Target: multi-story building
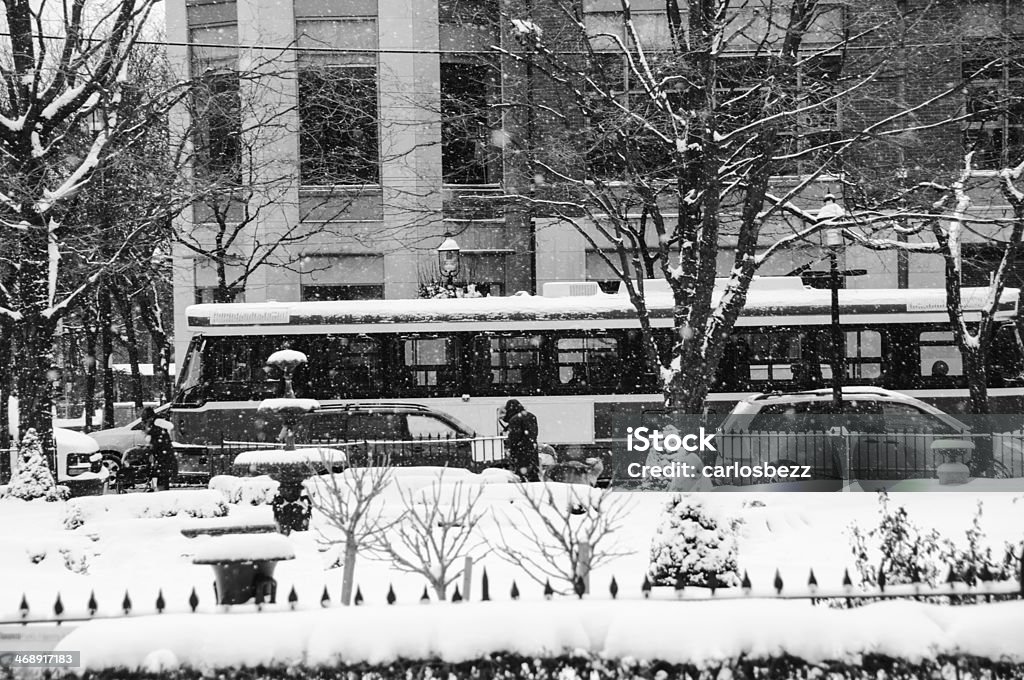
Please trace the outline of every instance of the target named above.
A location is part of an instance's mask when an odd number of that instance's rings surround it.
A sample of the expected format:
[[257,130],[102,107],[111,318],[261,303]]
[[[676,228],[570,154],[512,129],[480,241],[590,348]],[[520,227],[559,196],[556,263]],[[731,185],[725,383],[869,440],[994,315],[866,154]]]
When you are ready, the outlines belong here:
[[[167,35],[178,63],[209,82],[213,100],[233,102],[228,107],[201,106],[194,110],[237,119],[218,126],[196,127],[205,135],[206,159],[194,172],[216,171],[225,157],[245,157],[236,182],[253,190],[260,208],[247,214],[236,202],[227,207],[221,221],[245,223],[231,245],[225,275],[240,284],[229,296],[249,301],[414,297],[437,276],[436,249],[446,232],[455,234],[461,249],[463,278],[497,295],[536,290],[548,280],[614,280],[594,243],[570,225],[524,213],[499,198],[532,180],[520,172],[507,143],[510,133],[544,137],[545,117],[531,118],[504,104],[516,88],[530,87],[530,96],[545,97],[528,68],[493,49],[516,51],[514,39],[509,0],[203,0],[167,5]],[[992,96],[1021,95],[1024,69],[985,66],[990,53],[1008,50],[1018,29],[1024,32],[1024,12],[1009,0],[947,2],[923,23],[915,0],[877,4],[880,12],[901,10],[918,26],[907,44],[868,45],[905,68],[894,69],[841,107],[828,108],[801,124],[804,144],[909,108],[970,75],[972,83],[944,100],[949,110],[927,113],[965,121],[908,132],[895,143],[881,139],[855,181],[870,185],[912,181],[938,168],[947,175],[962,161],[965,140],[975,151],[975,166],[994,170],[1016,161],[1024,136],[1024,118],[1017,109],[984,117]],[[869,272],[846,283],[852,287],[911,287],[941,285],[943,264],[935,255],[846,248],[844,267]],[[190,303],[215,299],[216,267],[203,247],[176,248],[175,316],[179,357],[185,341],[183,310]],[[861,22],[879,18],[834,1],[808,34],[808,44],[821,46]],[[667,39],[663,0],[633,0],[635,23],[653,45]],[[761,273],[786,274],[816,269],[823,256],[816,243],[775,256]],[[985,233],[967,235],[968,284],[984,281],[997,253]],[[195,243],[212,243],[216,230],[210,208],[199,203],[180,219],[182,232],[197,234]],[[587,26],[613,26],[620,0],[577,0],[579,15]],[[975,215],[1004,216],[1008,211],[994,181],[976,191]],[[844,188],[838,178],[825,176],[803,197],[806,209],[815,210],[824,194]],[[549,35],[567,18],[552,4],[552,12],[536,14]],[[797,180],[803,169],[796,165],[775,181],[781,188]],[[261,127],[271,131],[245,149],[247,134]],[[730,243],[723,240],[720,267],[728,271]],[[780,222],[765,229],[765,239],[792,226]],[[752,58],[742,44],[734,47],[737,59]],[[630,85],[625,71],[621,90],[628,96]],[[910,117],[910,129],[930,122]],[[265,244],[284,242],[270,253]],[[528,3],[536,13],[542,1]]]

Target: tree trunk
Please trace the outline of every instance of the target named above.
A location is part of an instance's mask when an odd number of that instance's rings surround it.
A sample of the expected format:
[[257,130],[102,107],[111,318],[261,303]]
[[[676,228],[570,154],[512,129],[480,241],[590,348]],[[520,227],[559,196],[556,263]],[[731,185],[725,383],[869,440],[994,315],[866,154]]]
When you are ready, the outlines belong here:
[[446,592],[446,588],[443,579],[433,581],[433,586],[435,590],[435,594],[438,600],[442,602],[446,601],[447,597]]
[[352,536],[346,536],[343,569],[343,575],[341,599],[341,603],[346,606],[350,605],[354,588],[354,573],[357,554],[357,544]]
[[54,321],[40,314],[26,314],[19,323],[19,352],[16,383],[19,402],[19,436],[23,436],[30,429],[35,429],[44,450],[44,455],[54,472],[55,448],[53,438],[51,386],[46,374],[53,364],[53,342],[55,327]]
[[9,417],[9,399],[11,395],[11,363],[13,336],[9,325],[5,324],[0,327],[0,450],[9,448],[10,444]]
[[111,325],[113,320],[109,290],[104,286],[98,290],[99,310],[100,348],[99,367],[102,377],[103,407],[103,429],[109,429],[115,427],[114,414],[115,390],[113,371],[111,364],[113,351]]
[[144,399],[141,372],[139,366],[139,351],[138,340],[134,323],[133,306],[123,286],[114,286],[111,291],[115,298],[120,316],[124,324],[125,329],[126,347],[128,355],[131,373],[132,396],[136,410],[141,411]]
[[85,325],[86,356],[91,357],[91,361],[85,367],[84,404],[83,408],[84,414],[84,430],[87,434],[93,430],[93,419],[95,411],[96,373],[97,366],[96,359],[96,328],[90,322]]

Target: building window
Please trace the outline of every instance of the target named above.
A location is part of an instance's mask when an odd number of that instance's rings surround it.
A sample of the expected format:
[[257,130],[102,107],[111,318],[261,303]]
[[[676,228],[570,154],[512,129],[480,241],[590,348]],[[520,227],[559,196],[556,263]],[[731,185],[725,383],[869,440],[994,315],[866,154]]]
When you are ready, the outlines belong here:
[[965,95],[967,119],[964,126],[964,143],[966,151],[973,151],[973,167],[977,169],[1001,169],[1016,164],[1024,151],[1024,103],[1019,96],[1024,84],[1024,66],[1011,59],[996,60],[1003,49],[1003,40],[995,41],[979,41],[977,48],[965,55],[962,61],[962,75],[968,82]]
[[300,52],[298,83],[300,130],[299,141],[301,182],[305,186],[323,186],[379,184],[380,176],[376,47],[377,43],[377,24],[375,19],[300,20],[297,26],[299,48],[337,48],[351,51],[328,52],[318,51]]
[[244,302],[244,290],[237,288],[229,288],[221,295],[218,294],[219,288],[215,286],[211,287],[205,286],[195,288],[195,303],[200,304],[222,302]]
[[199,78],[194,92],[195,146],[195,170],[198,177],[205,180],[227,182],[238,185],[241,181],[241,127],[239,79],[237,72],[222,70],[203,73]]
[[302,259],[300,272],[301,300],[306,301],[351,300],[380,299],[384,297],[384,261],[382,256],[374,254],[335,254],[308,256]]
[[499,71],[493,64],[479,61],[472,62],[441,62],[441,116],[443,181],[452,184],[493,184],[501,181],[501,148],[494,140],[495,131],[500,125],[500,117],[493,108],[499,99],[500,85]]

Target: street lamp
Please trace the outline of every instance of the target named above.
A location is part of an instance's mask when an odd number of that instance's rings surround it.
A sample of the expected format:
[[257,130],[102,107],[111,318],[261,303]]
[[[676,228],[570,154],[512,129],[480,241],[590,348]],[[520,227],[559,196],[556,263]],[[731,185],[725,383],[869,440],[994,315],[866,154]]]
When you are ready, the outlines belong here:
[[437,249],[439,270],[442,276],[447,278],[449,285],[459,273],[461,262],[460,247],[450,233],[446,233],[443,241]]
[[[837,413],[842,412],[842,388],[845,369],[845,351],[843,347],[839,310],[839,284],[838,251],[843,245],[842,231],[838,228],[828,228],[825,233],[825,242],[829,252],[830,268],[831,318],[832,355],[831,360],[833,404]],[[845,215],[843,208],[836,203],[835,196],[830,193],[825,195],[825,202],[817,214],[816,220],[819,225],[829,224]]]

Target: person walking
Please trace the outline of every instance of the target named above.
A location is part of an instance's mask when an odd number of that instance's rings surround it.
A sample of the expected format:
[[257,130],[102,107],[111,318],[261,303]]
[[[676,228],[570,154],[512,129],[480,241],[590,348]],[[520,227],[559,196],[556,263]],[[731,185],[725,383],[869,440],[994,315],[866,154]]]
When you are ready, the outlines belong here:
[[538,432],[538,423],[535,415],[531,413],[516,399],[509,399],[505,406],[504,413],[504,419],[507,424],[507,443],[512,471],[526,481],[540,481],[537,440]]
[[177,477],[177,462],[168,430],[158,424],[156,413],[152,407],[147,407],[142,410],[141,420],[148,438],[151,467],[155,474],[155,486],[157,490],[166,490],[170,488],[170,482]]

